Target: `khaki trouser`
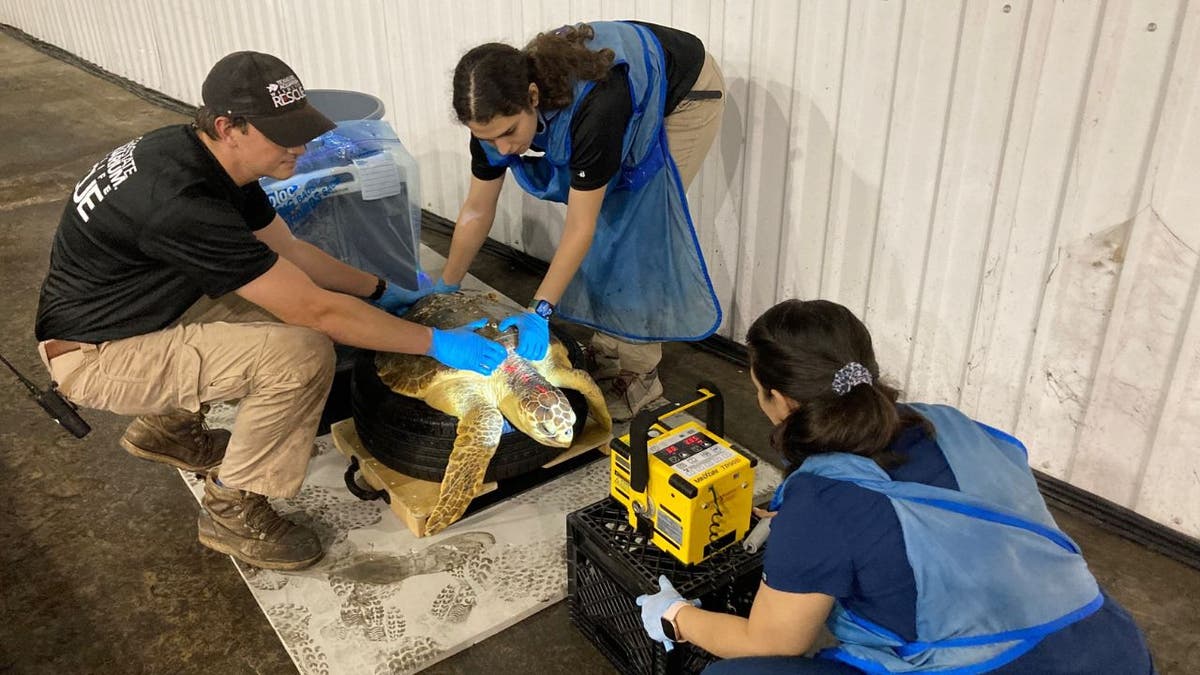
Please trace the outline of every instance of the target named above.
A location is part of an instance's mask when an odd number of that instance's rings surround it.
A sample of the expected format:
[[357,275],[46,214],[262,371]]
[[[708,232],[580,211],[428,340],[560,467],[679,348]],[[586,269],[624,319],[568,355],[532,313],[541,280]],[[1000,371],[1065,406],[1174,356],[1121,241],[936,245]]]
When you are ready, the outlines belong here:
[[231,293],[215,301],[203,297],[172,326],[153,333],[92,345],[47,360],[42,344],[38,350],[61,393],[78,405],[133,416],[199,411],[201,404],[241,398],[232,434],[219,474],[223,484],[271,497],[295,496],[303,482],[322,410],[334,376],[335,360],[331,339],[314,330],[280,323],[269,313]]
[[678,168],[684,188],[689,187],[699,171],[720,129],[725,107],[725,83],[721,72],[711,54],[706,53],[704,64],[693,87],[693,91],[721,91],[721,98],[715,99],[683,100],[664,119],[669,151]]
[[[720,99],[683,100],[664,120],[670,153],[677,166],[684,188],[688,187],[697,175],[719,131],[725,106],[725,85],[722,73],[711,55],[706,53],[705,61],[692,91],[721,91]],[[592,341],[593,349],[618,360],[620,370],[645,375],[654,370],[661,359],[661,343],[632,343],[597,332]]]

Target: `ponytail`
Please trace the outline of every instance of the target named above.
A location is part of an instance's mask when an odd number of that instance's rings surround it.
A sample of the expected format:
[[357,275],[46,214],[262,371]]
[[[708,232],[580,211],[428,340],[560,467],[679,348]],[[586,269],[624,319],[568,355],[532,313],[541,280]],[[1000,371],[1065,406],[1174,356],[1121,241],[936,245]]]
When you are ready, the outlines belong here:
[[584,22],[573,26],[564,26],[552,32],[540,33],[527,44],[523,52],[532,60],[534,79],[540,92],[541,100],[540,105],[552,110],[566,107],[573,100],[573,83],[578,80],[590,80],[601,81],[607,78],[615,59],[615,52],[607,48],[594,51],[587,48],[584,43],[595,36],[593,28]]
[[829,452],[844,452],[868,457],[887,470],[903,463],[903,458],[887,450],[899,431],[924,420],[914,411],[896,406],[899,392],[885,383],[877,383],[857,385],[844,395],[828,394],[802,402],[790,415],[777,426],[772,435],[772,446],[786,458],[791,466],[798,467],[809,455]]
[[752,369],[762,388],[773,389],[797,402],[797,407],[772,432],[772,444],[795,469],[810,455],[831,452],[844,452],[868,457],[886,469],[899,465],[904,460],[888,448],[902,430],[919,423],[931,434],[932,426],[913,409],[896,405],[901,392],[881,380],[867,328],[842,305],[822,300],[807,301],[789,300],[772,307],[753,323],[747,334]]

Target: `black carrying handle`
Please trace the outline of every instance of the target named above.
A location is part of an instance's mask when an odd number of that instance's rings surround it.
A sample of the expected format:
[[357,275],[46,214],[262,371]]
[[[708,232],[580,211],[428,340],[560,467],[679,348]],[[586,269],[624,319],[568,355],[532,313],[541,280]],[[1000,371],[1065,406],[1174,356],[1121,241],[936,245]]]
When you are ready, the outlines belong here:
[[357,483],[356,475],[360,467],[357,457],[352,456],[347,469],[344,474],[344,478],[347,489],[355,496],[361,500],[368,501],[381,500],[390,505],[390,494],[385,490],[372,490],[364,488]]
[[711,396],[707,401],[705,422],[707,430],[717,436],[724,437],[724,424],[725,420],[723,395],[719,388],[711,381],[701,381],[697,386],[697,390],[704,389],[709,391]]
[[[668,405],[653,411],[645,410],[636,415],[630,425],[630,485],[632,492],[645,493],[647,487],[649,470],[648,453],[648,435],[651,426],[662,417],[668,416],[680,407],[675,405]],[[706,389],[711,395],[706,402],[706,428],[714,434],[723,437],[725,420],[723,395],[718,387],[710,381],[701,381],[697,386],[697,390]]]
[[647,488],[649,468],[648,463],[648,437],[649,429],[658,420],[659,410],[643,410],[636,415],[630,425],[630,487],[633,492],[644,494]]

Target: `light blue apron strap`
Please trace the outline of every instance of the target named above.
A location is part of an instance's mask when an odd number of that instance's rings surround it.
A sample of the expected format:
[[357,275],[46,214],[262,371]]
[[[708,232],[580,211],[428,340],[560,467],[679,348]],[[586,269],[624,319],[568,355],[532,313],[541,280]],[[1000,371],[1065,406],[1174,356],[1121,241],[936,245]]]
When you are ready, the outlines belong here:
[[905,657],[933,648],[980,646],[1006,642],[1032,640],[1036,642],[1050,634],[1089,616],[1099,609],[1104,604],[1104,595],[1098,594],[1096,598],[1085,605],[1054,620],[1035,626],[985,635],[961,637],[932,642],[918,642],[908,643],[896,650],[899,655]]
[[[842,607],[845,616],[854,623],[887,639],[902,643],[893,649],[898,656],[905,658],[930,649],[981,646],[1010,642],[1017,643],[983,662],[959,668],[937,671],[943,675],[972,675],[986,672],[1013,661],[1034,648],[1043,638],[1091,615],[1101,607],[1105,600],[1101,593],[1096,598],[1087,604],[1055,620],[1033,627],[984,635],[955,638],[933,642],[906,642],[896,634]],[[869,673],[891,673],[878,663],[854,656],[840,647],[823,649],[817,654],[818,658],[843,662]]]
[[846,608],[843,604],[839,602],[840,607],[843,614],[848,620],[869,632],[902,645],[909,644],[906,640],[896,633]]
[[[644,62],[649,63],[651,59],[650,48],[647,42],[647,38],[642,32],[642,27],[634,25],[629,22],[620,22],[631,26],[634,30],[641,44]],[[646,88],[641,99],[634,98],[631,89],[631,98],[633,98],[634,110],[634,114],[644,113],[652,92],[649,88]],[[660,78],[662,91],[660,92],[665,99],[665,72]],[[665,65],[665,57],[660,46],[657,51],[662,58],[661,62]]]
[[1015,516],[947,500],[887,494],[890,497],[927,505],[986,521],[999,523],[1027,530],[1043,536],[1071,553],[1079,554],[1080,550],[1072,541],[1061,532],[1037,523]]
[[785,489],[789,482],[799,470],[792,470],[777,487],[769,504],[767,510],[771,512],[776,512],[781,508],[784,498]]
[[1026,447],[1020,440],[1009,434],[1003,431],[980,422],[976,421],[974,422],[987,433],[1000,441],[1010,444],[1020,449],[1028,459],[1028,451]]
[[[1014,661],[1037,646],[1038,640],[1025,640],[983,662],[957,668],[935,670],[938,675],[982,675]],[[826,648],[817,653],[817,658],[845,663],[871,675],[891,675],[899,671],[891,671],[878,663],[861,658],[849,653],[840,647]]]

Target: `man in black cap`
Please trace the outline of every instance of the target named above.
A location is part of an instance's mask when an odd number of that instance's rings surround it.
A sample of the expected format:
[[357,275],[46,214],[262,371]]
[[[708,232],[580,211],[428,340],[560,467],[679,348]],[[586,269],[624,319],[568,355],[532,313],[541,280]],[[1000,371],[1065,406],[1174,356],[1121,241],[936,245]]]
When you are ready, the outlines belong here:
[[[262,568],[299,569],[315,563],[323,553],[315,533],[278,515],[266,499],[295,496],[304,478],[323,404],[335,371],[332,341],[368,349],[429,355],[450,366],[488,373],[506,357],[504,348],[467,328],[434,330],[392,316],[420,296],[339,261],[295,237],[271,206],[257,179],[290,177],[306,143],[335,125],[309,103],[298,76],[278,58],[257,52],[236,52],[221,59],[206,77],[195,123],[157,129],[108,153],[77,185],[59,221],[35,325],[39,351],[61,393],[78,405],[138,416],[125,432],[120,445],[136,456],[207,474],[198,531],[202,544]],[[240,398],[233,432],[208,430],[203,416],[207,403]]]

